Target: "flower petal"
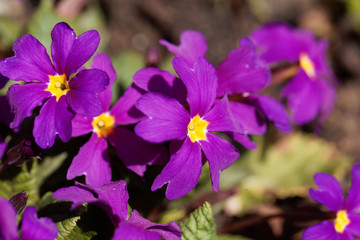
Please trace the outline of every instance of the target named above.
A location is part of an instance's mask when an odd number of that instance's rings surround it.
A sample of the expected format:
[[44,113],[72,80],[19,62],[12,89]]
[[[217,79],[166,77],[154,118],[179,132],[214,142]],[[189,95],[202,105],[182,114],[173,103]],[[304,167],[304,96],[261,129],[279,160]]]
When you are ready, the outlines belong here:
[[[9,104],[11,108],[11,111],[15,114],[13,122],[9,123],[11,128],[15,128],[19,127],[21,123],[26,117],[30,117],[34,108],[42,104],[45,99],[51,97],[51,93],[47,91],[43,91],[47,88],[47,84],[35,83],[30,83],[23,85],[15,84],[10,87],[7,92],[7,96]],[[31,99],[31,101],[28,100]]]
[[185,195],[193,189],[196,185],[199,179],[201,173],[202,167],[202,156],[199,144],[197,142],[193,143],[191,142],[190,138],[187,137],[180,148],[176,153],[171,156],[169,161],[160,174],[156,178],[151,188],[152,192],[161,187],[165,184],[168,184],[165,196],[169,199],[175,199]]
[[205,37],[200,33],[201,32],[191,30],[187,30],[183,32],[182,33],[180,37],[180,45],[178,46],[172,44],[165,40],[160,40],[159,43],[164,46],[173,54],[177,57],[179,57],[183,58],[190,67],[192,67],[198,57],[203,57],[204,59],[207,51],[207,45]]
[[84,203],[90,203],[98,200],[94,197],[94,194],[88,190],[77,186],[69,186],[71,187],[61,188],[55,191],[53,194],[54,199],[69,201],[73,202],[71,209],[74,209]]
[[13,49],[15,56],[6,59],[0,62],[0,73],[9,78],[16,81],[23,81],[27,82],[38,81],[45,83],[49,82],[49,75],[54,75],[56,74],[53,68],[50,58],[47,53],[45,47],[35,38],[31,34],[26,34],[17,39],[14,44]]
[[186,104],[186,99],[187,91],[186,87],[182,81],[178,78],[169,72],[157,68],[151,67],[143,68],[136,72],[133,78],[135,84],[142,89],[148,92],[157,92],[176,99],[182,104]]
[[333,223],[332,223],[328,221],[324,221],[320,223],[310,227],[305,230],[302,237],[302,240],[338,240]]
[[112,238],[112,240],[124,240],[122,239],[131,240],[161,240],[160,236],[157,234],[153,232],[148,231],[144,229],[142,229],[132,224],[130,224],[126,222],[121,222],[117,227]]
[[318,120],[319,124],[325,123],[324,122],[330,114],[334,107],[335,102],[336,98],[336,89],[329,83],[325,80],[320,80],[319,78],[319,87],[322,94],[321,95],[321,102],[319,118]]
[[1,211],[0,218],[0,239],[5,240],[14,240],[18,238],[16,212],[14,208],[9,202],[8,200],[0,197],[0,213]]
[[187,90],[187,101],[189,104],[191,118],[198,114],[202,117],[205,114],[210,110],[214,102],[216,97],[216,93],[218,86],[218,78],[215,69],[206,59],[202,58],[198,58],[194,64],[193,68],[191,68],[185,63],[183,59],[179,58],[174,58],[173,62],[173,66],[175,70],[179,76],[186,86]]
[[72,120],[71,122],[72,128],[72,137],[75,137],[87,134],[93,130],[92,121],[93,121],[93,117],[89,117],[78,114],[76,114]]
[[85,175],[86,183],[92,186],[97,187],[105,184],[110,182],[112,174],[111,175],[110,160],[107,151],[108,146],[106,139],[98,137],[96,133],[92,133],[90,140],[81,147],[78,154],[74,158],[68,170],[67,175],[68,180],[72,179],[78,176]]
[[65,96],[61,96],[56,106],[56,110],[55,117],[56,118],[55,125],[56,131],[59,135],[60,139],[64,142],[65,142],[69,141],[72,135],[72,125],[71,125],[74,114],[69,107],[66,101],[66,100]]
[[240,155],[237,149],[230,143],[226,140],[216,135],[211,133],[207,133],[207,140],[199,142],[202,149],[209,163],[210,172],[211,174],[211,178],[213,189],[217,192],[219,188],[219,184],[220,172],[225,169],[232,165],[234,162]]
[[358,163],[354,165],[352,169],[352,185],[348,192],[348,195],[345,204],[345,209],[350,212],[353,212],[359,209],[360,207],[360,163],[359,165]]
[[35,118],[33,131],[33,135],[35,139],[36,144],[40,147],[44,149],[53,146],[56,136],[57,131],[56,128],[55,121],[56,123],[55,117],[57,105],[56,99],[55,95],[45,102],[45,103],[40,110],[40,111],[39,115]]
[[309,192],[310,196],[316,201],[326,206],[330,211],[337,212],[342,207],[344,200],[344,198],[342,188],[339,182],[332,176],[328,174],[322,173],[316,173],[314,176],[314,180],[319,189],[310,189]]
[[251,93],[256,92],[264,88],[270,81],[270,71],[268,67],[260,60],[256,52],[254,44],[249,40],[243,39],[244,42],[246,40],[247,44],[243,44],[240,48],[232,50],[224,61],[218,66],[216,70],[219,76],[219,83],[218,96],[222,96],[225,94],[234,94]]
[[147,164],[151,164],[155,162],[166,162],[168,158],[167,150],[163,145],[159,144],[153,144],[145,141],[136,135],[132,131],[122,128],[116,127],[118,128],[114,128],[114,133],[108,136],[108,140],[114,147],[119,157],[124,163],[126,167],[132,170],[139,175],[142,176]]
[[232,139],[236,141],[246,148],[247,149],[252,150],[257,148],[257,145],[253,142],[252,142],[247,134],[241,134],[229,132],[226,134]]
[[136,105],[138,109],[148,116],[148,119],[141,122],[136,125],[134,130],[137,135],[149,142],[156,143],[177,139],[181,140],[185,138],[187,134],[187,125],[189,124],[190,120],[188,113],[180,103],[174,99],[158,93],[147,93],[138,100]]
[[[360,214],[358,213],[354,214],[348,214],[348,217],[350,221],[349,225],[347,225],[345,231],[346,231],[353,234],[358,237],[360,237]],[[349,211],[351,211],[350,209]]]
[[58,235],[58,230],[54,222],[53,222],[48,218],[38,218],[37,216],[36,209],[34,206],[30,206],[25,209],[22,222],[21,229],[22,234],[20,240],[34,239],[41,240],[51,240],[55,239]]

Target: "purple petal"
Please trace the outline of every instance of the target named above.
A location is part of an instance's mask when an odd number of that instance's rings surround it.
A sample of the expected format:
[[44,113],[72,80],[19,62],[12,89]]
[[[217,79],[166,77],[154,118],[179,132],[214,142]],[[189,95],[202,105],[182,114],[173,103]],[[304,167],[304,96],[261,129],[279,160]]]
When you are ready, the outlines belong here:
[[360,190],[360,163],[359,165],[358,163],[354,165],[352,171],[352,185],[348,192],[348,195],[345,204],[345,209],[350,212],[353,212],[360,208],[360,193],[359,195]]
[[0,72],[5,76],[13,80],[18,81],[32,82],[33,81],[39,81],[44,83],[49,82],[49,75],[54,75],[56,74],[53,68],[50,58],[47,53],[45,47],[35,38],[31,35],[27,34],[22,36],[16,40],[14,44],[13,49],[15,56],[6,59],[0,62]]
[[95,52],[98,46],[100,41],[100,37],[97,31],[95,30],[91,30],[82,34],[76,38],[67,57],[66,62],[66,67],[65,72],[67,76],[70,76],[70,74],[77,72],[80,67],[88,61]]
[[120,98],[111,109],[110,114],[111,115],[115,117],[115,124],[118,125],[124,125],[136,123],[147,118],[136,108],[135,104],[136,102],[145,92],[133,84],[132,83]]
[[14,240],[18,239],[17,226],[16,212],[12,205],[9,202],[9,201],[0,197],[0,213],[1,211],[0,218],[0,239],[5,240]]
[[56,136],[57,131],[56,128],[56,119],[55,121],[57,104],[55,95],[45,102],[45,103],[40,110],[40,111],[39,115],[35,118],[33,131],[33,135],[35,139],[36,144],[40,147],[44,149],[53,146]]
[[320,223],[310,227],[305,230],[302,237],[302,240],[339,240],[341,239],[337,238],[337,234],[335,231],[334,224],[328,221],[324,221]]
[[72,126],[72,137],[76,137],[79,136],[84,135],[92,131],[93,129],[92,123],[93,119],[92,117],[89,117],[78,114],[76,114],[72,120],[71,124]]
[[303,50],[301,43],[294,33],[295,32],[289,25],[281,24],[270,24],[260,28],[256,30],[251,34],[251,39],[256,43],[257,47],[262,59],[268,63],[280,61],[290,61],[294,62],[298,60],[300,54]]
[[326,119],[329,115],[333,109],[335,103],[336,97],[336,89],[329,83],[325,81],[327,80],[321,81],[319,78],[318,84],[319,82],[319,86],[321,93],[321,102],[319,119],[318,120],[321,125]]
[[230,143],[226,140],[216,135],[211,133],[207,133],[207,140],[199,142],[202,149],[209,163],[210,172],[211,174],[211,178],[213,189],[217,192],[219,188],[219,184],[220,172],[225,169],[232,165],[233,163],[240,155],[237,149]]
[[167,150],[163,145],[159,144],[152,144],[145,141],[136,135],[132,131],[122,128],[116,127],[118,128],[114,128],[114,134],[109,135],[108,140],[114,147],[119,157],[124,163],[126,167],[132,170],[139,175],[142,176],[147,164],[151,164],[154,162],[165,162],[168,158]]
[[190,67],[192,67],[198,57],[203,57],[204,59],[207,51],[207,45],[205,37],[199,32],[191,30],[186,30],[181,34],[180,39],[180,45],[178,46],[172,44],[165,40],[160,40],[159,43],[166,47],[169,51],[177,57],[179,57],[183,58]]
[[142,138],[149,142],[155,143],[159,143],[170,140],[177,139],[181,140],[185,138],[187,134],[187,125],[189,124],[190,120],[188,113],[180,103],[174,99],[158,93],[147,93],[138,100],[136,105],[138,109],[148,116],[149,118],[139,123],[135,126],[135,133]]
[[65,188],[61,188],[54,192],[53,195],[54,199],[69,201],[73,202],[72,206],[72,210],[84,203],[89,203],[97,201],[97,199],[95,198],[93,193],[86,189],[81,188],[77,186],[72,186]]
[[263,95],[255,95],[257,96],[252,95],[253,101],[252,101],[255,106],[264,114],[269,121],[273,122],[276,127],[280,130],[284,132],[289,132],[291,129],[290,120],[285,108],[284,107],[281,103],[270,97]]
[[187,90],[183,82],[172,74],[166,71],[161,70],[157,68],[150,67],[144,68],[136,72],[133,78],[135,84],[142,89],[148,92],[157,92],[176,99],[182,104],[186,104],[186,100]]
[[319,189],[311,189],[310,188],[309,193],[313,200],[314,200],[326,206],[330,211],[337,212],[342,207],[344,200],[344,198],[342,188],[339,182],[332,176],[328,174],[322,173],[316,173],[314,176],[314,180]]
[[121,222],[116,229],[112,238],[112,240],[125,240],[123,239],[130,240],[161,240],[160,236],[157,234],[153,232],[148,231],[144,229],[142,229],[134,225],[130,224],[126,222]]
[[76,113],[81,114],[86,116],[90,116],[94,117],[99,115],[103,112],[102,101],[96,96],[106,88],[109,82],[108,76],[104,71],[96,69],[91,69],[89,70],[83,70],[78,73],[75,77],[70,80],[69,85],[70,89],[67,94],[67,98],[68,102],[71,107]]
[[21,229],[22,234],[20,240],[27,240],[31,239],[44,240],[54,240],[58,235],[58,230],[54,222],[53,222],[48,218],[38,218],[37,215],[36,210],[34,206],[30,206],[25,209],[22,222]]
[[[66,67],[68,59],[68,57],[71,51],[76,38],[76,35],[72,28],[66,23],[65,22],[61,22],[56,24],[52,30],[51,35],[52,40],[51,49],[51,53],[55,69],[60,75],[66,73]],[[68,77],[71,74],[67,74]]]
[[219,76],[219,83],[218,96],[222,96],[225,94],[234,94],[251,93],[256,92],[264,88],[270,81],[270,71],[264,63],[260,61],[253,43],[247,40],[248,44],[246,44],[237,49],[231,51],[225,60],[216,69]]
[[207,127],[207,131],[224,131],[239,132],[243,132],[243,131],[242,127],[235,123],[235,120],[231,114],[229,104],[228,98],[226,96],[220,100],[203,118],[210,123]]
[[99,137],[94,132],[91,136],[90,140],[81,147],[78,154],[74,158],[68,170],[67,175],[67,180],[72,179],[78,176],[85,175],[86,183],[92,186],[97,187],[105,184],[111,182],[111,175],[110,160],[107,151],[108,146],[106,139]]
[[[9,79],[8,78],[4,76],[0,73],[0,89],[1,89],[5,86]],[[0,59],[0,65],[2,61]]]
[[170,240],[180,240],[181,238],[182,232],[179,226],[174,222],[170,222],[170,223],[165,225],[163,224],[158,224],[151,222],[148,220],[144,218],[135,210],[133,210],[129,219],[128,222],[142,229],[146,229],[149,231],[154,232],[160,235],[163,239]]
[[108,111],[109,108],[111,103],[112,95],[112,86],[114,83],[116,79],[116,73],[111,60],[105,53],[98,53],[94,56],[92,64],[90,65],[92,69],[99,69],[103,71],[108,75],[109,79],[109,84],[106,89],[105,91],[101,92],[98,96],[101,101],[102,101],[103,111],[104,112]]
[[191,141],[187,136],[180,149],[176,153],[171,156],[169,161],[160,174],[156,178],[151,188],[152,192],[161,187],[165,184],[168,184],[165,196],[169,199],[175,199],[185,195],[193,189],[196,185],[199,179],[201,173],[202,167],[202,156],[199,144],[197,142],[193,143]]
[[55,117],[56,118],[55,125],[56,130],[59,135],[60,139],[65,142],[69,141],[72,135],[72,127],[71,123],[74,116],[74,114],[69,107],[66,101],[66,100],[65,96],[61,96],[56,106],[56,110]]
[[243,134],[233,133],[229,132],[231,133],[227,133],[228,136],[234,140],[238,142],[247,149],[252,150],[256,149],[257,147],[257,145],[253,142],[252,142],[247,134]]
[[358,237],[360,237],[360,214],[358,213],[354,214],[348,214],[348,217],[350,221],[349,225],[347,225],[345,231],[346,231],[353,234]]
[[[51,93],[47,91],[43,91],[47,88],[47,85],[39,83],[28,83],[30,84],[21,85],[17,84],[10,86],[7,92],[7,96],[9,104],[11,108],[11,111],[15,114],[13,122],[9,123],[11,128],[15,128],[19,127],[24,118],[31,116],[34,108],[42,104],[45,99],[51,97]],[[31,101],[28,100],[31,99]]]
[[218,88],[218,79],[217,74],[214,67],[207,61],[203,58],[198,58],[194,65],[192,69],[180,58],[174,58],[173,62],[173,66],[180,78],[183,81],[187,88],[187,101],[189,104],[191,118],[198,114],[202,117],[205,114],[209,111],[215,101],[217,88]]
[[0,136],[0,158],[2,158],[6,150],[7,146],[7,144],[4,139]]

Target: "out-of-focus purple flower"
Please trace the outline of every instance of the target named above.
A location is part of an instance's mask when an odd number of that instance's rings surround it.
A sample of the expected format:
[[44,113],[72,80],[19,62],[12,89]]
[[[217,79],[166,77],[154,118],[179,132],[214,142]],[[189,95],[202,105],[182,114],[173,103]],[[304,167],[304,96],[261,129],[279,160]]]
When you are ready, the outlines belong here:
[[[230,108],[234,117],[244,130],[244,133],[240,134],[231,132],[228,133],[229,136],[249,149],[253,149],[257,146],[249,139],[248,134],[263,134],[266,130],[266,119],[274,123],[277,128],[282,131],[287,132],[291,130],[289,118],[285,109],[282,104],[270,97],[258,94],[256,93],[263,89],[268,85],[270,78],[270,72],[268,66],[261,61],[257,53],[254,45],[249,39],[243,38],[240,42],[240,47],[231,51],[227,57],[216,69],[219,79],[219,86],[217,92],[217,97],[222,97],[225,95],[230,95]],[[189,66],[193,65],[196,58],[205,56],[207,48],[205,37],[199,32],[189,30],[182,33],[180,39],[180,46],[176,46],[164,40],[160,41],[168,50],[176,56],[184,59]]]
[[111,176],[110,159],[108,153],[108,140],[115,149],[120,159],[124,162],[125,166],[142,177],[147,164],[164,163],[168,157],[167,150],[163,145],[150,143],[145,141],[139,137],[132,131],[118,126],[133,124],[145,117],[134,107],[136,101],[142,94],[132,85],[128,88],[124,94],[113,107],[109,111],[112,95],[112,91],[111,87],[116,79],[116,73],[112,65],[111,59],[103,53],[95,55],[91,68],[102,70],[108,74],[110,80],[110,84],[105,91],[98,95],[102,103],[102,113],[94,117],[89,117],[78,114],[72,119],[73,130],[72,134],[74,137],[86,134],[92,132],[90,140],[81,147],[78,155],[74,157],[73,161],[68,170],[67,175],[67,179],[71,179],[77,176],[85,175],[87,184],[97,187],[105,184],[111,182]]
[[158,240],[162,239],[169,240],[180,240],[182,234],[181,230],[175,222],[171,222],[165,225],[153,223],[144,218],[135,210],[133,210],[129,219],[127,218],[128,214],[128,209],[127,204],[129,197],[126,187],[126,182],[121,180],[95,188],[78,183],[74,186],[57,190],[53,195],[55,199],[71,201],[73,202],[72,208],[75,208],[83,203],[92,203],[100,207],[106,211],[116,228],[112,240],[129,239],[145,240],[150,239]]
[[296,29],[284,24],[270,24],[262,27],[256,30],[251,34],[251,38],[255,43],[262,60],[269,64],[271,64],[282,61],[299,62],[299,70],[293,79],[286,85],[281,94],[281,96],[287,99],[287,103],[292,113],[292,118],[296,124],[304,124],[309,122],[318,117],[318,124],[323,123],[332,110],[336,96],[334,87],[335,77],[327,61],[326,52],[328,44],[326,40],[316,40],[314,36],[311,32],[306,30]]
[[0,240],[28,240],[32,239],[41,240],[54,240],[58,234],[58,230],[55,224],[48,218],[38,218],[35,207],[31,206],[26,208],[22,217],[21,231],[21,235],[19,238],[17,231],[18,231],[16,215],[16,212],[13,206],[7,200],[0,197]]
[[314,177],[315,182],[319,189],[310,189],[309,194],[314,200],[326,206],[328,209],[336,214],[334,221],[324,221],[311,227],[307,228],[303,234],[302,240],[311,240],[315,239],[322,240],[354,240],[355,236],[360,238],[360,215],[359,211],[360,207],[360,164],[354,164],[352,171],[352,185],[348,193],[347,198],[344,197],[342,188],[339,182],[331,175],[323,173],[317,173]]
[[230,112],[227,97],[222,98],[214,105],[216,97],[216,91],[218,87],[218,80],[216,72],[213,66],[203,58],[199,57],[191,68],[182,58],[174,58],[173,65],[175,70],[187,88],[187,102],[191,113],[176,99],[160,93],[151,92],[144,95],[138,100],[136,106],[141,111],[147,116],[147,119],[142,121],[135,126],[135,133],[147,141],[155,143],[161,143],[166,141],[175,140],[170,144],[170,148],[175,144],[181,146],[178,150],[172,154],[170,160],[159,175],[156,178],[152,186],[153,191],[167,184],[166,197],[170,199],[181,197],[193,189],[198,181],[201,172],[202,166],[205,161],[202,156],[203,152],[209,164],[213,189],[218,192],[220,171],[228,167],[239,157],[239,153],[233,145],[227,141],[211,132],[212,131],[230,131],[237,132],[238,128],[234,122]]
[[18,215],[19,214],[24,210],[24,209],[27,203],[28,196],[27,196],[25,192],[21,192],[21,193],[16,194],[9,199],[9,201],[11,204],[15,209]]
[[[91,116],[96,116],[102,113],[101,100],[96,96],[107,87],[109,81],[106,73],[98,69],[82,70],[78,72],[80,67],[87,62],[97,49],[100,39],[99,34],[94,30],[86,32],[77,37],[75,33],[66,23],[62,22],[55,25],[51,33],[52,41],[51,48],[52,62],[48,55],[44,46],[35,38],[31,35],[27,34],[16,40],[14,44],[13,49],[15,56],[6,59],[0,63],[0,73],[9,78],[16,81],[25,81],[24,85],[15,84],[9,88],[7,95],[11,108],[15,115],[14,119],[10,124],[10,128],[18,128],[24,118],[31,116],[33,109],[41,105],[40,113],[35,119],[33,133],[36,143],[42,148],[51,147],[54,143],[57,134],[62,141],[68,141],[71,137],[71,120],[75,113]],[[78,73],[70,79],[71,75],[77,72]]]

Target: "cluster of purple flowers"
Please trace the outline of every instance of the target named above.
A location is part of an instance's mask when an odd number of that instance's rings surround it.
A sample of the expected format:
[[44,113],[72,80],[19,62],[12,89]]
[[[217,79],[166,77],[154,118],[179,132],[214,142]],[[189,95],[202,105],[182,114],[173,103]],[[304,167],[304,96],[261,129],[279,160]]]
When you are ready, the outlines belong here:
[[[214,191],[219,191],[220,172],[232,165],[241,156],[236,147],[221,135],[238,142],[248,149],[257,148],[248,135],[265,133],[269,121],[278,129],[286,133],[291,130],[290,118],[284,106],[276,99],[258,93],[271,83],[271,65],[282,61],[295,62],[299,67],[298,72],[283,90],[281,96],[286,98],[294,124],[305,124],[316,118],[322,123],[330,112],[335,98],[334,77],[325,59],[326,41],[316,41],[312,34],[303,30],[297,30],[281,24],[265,26],[252,33],[250,37],[241,39],[239,48],[232,50],[224,61],[215,67],[206,59],[207,45],[203,35],[195,31],[186,31],[182,33],[179,47],[164,40],[159,42],[175,55],[172,64],[178,76],[154,67],[143,68],[134,75],[134,82],[111,108],[112,86],[116,79],[116,73],[109,57],[102,53],[95,54],[89,69],[83,66],[94,54],[101,39],[96,31],[88,31],[79,36],[65,23],[58,23],[52,31],[51,60],[43,45],[31,35],[24,35],[15,42],[13,48],[15,55],[0,62],[0,73],[9,79],[26,83],[12,85],[7,92],[7,99],[14,117],[9,127],[19,130],[24,119],[33,115],[34,109],[40,106],[40,110],[34,121],[33,136],[37,145],[45,149],[53,146],[57,137],[65,142],[72,138],[90,133],[90,140],[82,146],[70,165],[67,174],[67,180],[84,175],[87,186],[79,183],[72,187],[60,189],[53,194],[56,199],[74,201],[73,208],[83,203],[94,203],[105,209],[116,228],[113,239],[125,239],[130,235],[135,239],[181,239],[181,229],[173,222],[166,225],[155,224],[141,217],[135,209],[127,219],[127,202],[129,198],[124,181],[112,182],[108,142],[114,147],[118,156],[127,168],[140,176],[144,174],[147,165],[167,163],[152,185],[153,192],[167,184],[166,197],[170,200],[184,196],[196,186],[204,164],[208,162]],[[329,209],[338,212],[340,221],[354,221],[355,217],[346,214],[354,210],[354,206],[339,204]],[[27,216],[37,214],[31,207],[25,211],[22,227],[26,228]],[[346,223],[339,223],[334,230],[349,228]],[[2,239],[13,239],[4,234],[5,229],[1,228]],[[1,205],[3,209],[10,209],[5,199]],[[53,235],[48,235],[47,239],[54,239]],[[169,149],[165,148],[164,142],[168,143]],[[39,219],[44,223],[51,220]],[[22,228],[23,235],[28,233]],[[308,230],[310,235],[315,230]]]

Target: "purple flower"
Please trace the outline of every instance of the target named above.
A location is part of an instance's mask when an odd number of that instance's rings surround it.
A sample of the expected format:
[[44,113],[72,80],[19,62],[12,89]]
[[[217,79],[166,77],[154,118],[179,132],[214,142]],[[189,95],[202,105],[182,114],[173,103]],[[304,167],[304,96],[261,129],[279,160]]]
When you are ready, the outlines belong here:
[[262,27],[256,30],[251,34],[251,38],[256,44],[262,60],[269,64],[271,64],[282,61],[299,62],[299,69],[293,79],[286,85],[281,94],[281,96],[287,99],[287,103],[292,113],[293,120],[297,124],[304,124],[310,122],[318,116],[318,123],[323,123],[332,110],[336,96],[336,93],[333,84],[335,81],[335,77],[328,64],[326,59],[327,41],[323,40],[318,41],[311,32],[304,30],[294,29],[287,25],[283,24],[271,24]]
[[[255,93],[265,88],[268,84],[270,79],[270,72],[267,66],[260,60],[253,43],[249,40],[245,38],[240,41],[240,47],[231,51],[227,57],[216,69],[219,79],[219,86],[217,92],[217,97],[222,97],[226,94],[229,95],[230,103],[230,109],[238,124],[243,128],[244,132],[240,134],[231,132],[228,133],[229,136],[249,149],[253,149],[257,146],[249,139],[248,134],[263,134],[266,130],[266,119],[272,122],[280,130],[286,132],[291,131],[290,122],[286,111],[282,104],[270,97]],[[189,30],[182,33],[180,39],[180,46],[176,46],[164,40],[159,41],[175,56],[183,58],[188,65],[192,66],[196,58],[205,56],[207,49],[205,37],[199,32]]]
[[[226,96],[214,105],[216,97],[216,91],[218,87],[218,79],[214,67],[203,58],[199,57],[191,68],[182,58],[174,58],[173,65],[175,70],[187,88],[187,102],[191,113],[176,99],[160,93],[151,92],[144,95],[137,101],[137,108],[145,114],[148,118],[142,121],[135,126],[135,133],[147,141],[155,143],[161,143],[166,141],[175,140],[169,145],[172,153],[169,161],[162,171],[156,178],[152,186],[153,191],[167,184],[166,197],[172,199],[180,197],[186,194],[195,187],[201,172],[202,166],[205,161],[201,155],[204,154],[209,164],[213,189],[218,192],[220,172],[231,165],[239,156],[239,154],[235,147],[227,141],[211,132],[212,131],[238,131],[229,110],[228,100]],[[180,146],[177,150],[174,150],[175,145]]]
[[98,33],[94,30],[86,32],[77,37],[74,31],[65,23],[57,23],[51,32],[52,42],[51,47],[52,63],[49,57],[44,46],[35,38],[28,34],[21,37],[15,41],[13,48],[15,56],[6,59],[0,63],[0,73],[9,78],[16,81],[25,81],[24,85],[15,84],[9,88],[7,95],[11,108],[15,115],[14,119],[10,124],[10,128],[18,128],[24,118],[31,116],[34,108],[38,106],[42,105],[39,115],[35,119],[33,133],[36,143],[42,148],[51,147],[54,143],[57,134],[62,141],[68,141],[71,137],[72,128],[71,121],[75,113],[91,116],[96,116],[102,112],[101,102],[97,95],[107,87],[109,79],[103,71],[97,69],[83,70],[79,71],[75,76],[70,79],[71,75],[77,72],[82,65],[87,62],[97,49],[100,39]]
[[21,231],[21,235],[22,236],[18,237],[17,221],[16,216],[16,212],[13,206],[6,199],[0,198],[0,240],[28,240],[32,239],[43,240],[52,240],[56,238],[58,234],[58,230],[55,224],[48,218],[38,218],[35,207],[31,206],[26,208],[22,217]]
[[162,239],[169,240],[180,240],[182,234],[181,230],[176,223],[172,222],[166,225],[153,223],[144,218],[135,210],[133,210],[129,219],[128,218],[128,207],[127,205],[129,197],[126,187],[126,182],[121,180],[95,188],[78,183],[74,186],[57,190],[53,195],[55,199],[71,201],[73,202],[72,208],[75,208],[83,203],[92,203],[97,205],[106,211],[116,228],[112,240],[129,239],[141,239],[158,240]]
[[354,240],[355,236],[360,238],[360,213],[358,212],[360,208],[360,164],[355,164],[352,170],[352,185],[348,193],[347,198],[344,197],[342,188],[340,184],[333,176],[323,173],[317,173],[314,177],[315,182],[319,189],[309,189],[310,196],[316,201],[326,206],[328,209],[336,214],[334,221],[324,221],[308,228],[303,234],[302,240],[311,240],[315,239],[322,240]]
[[144,117],[134,106],[136,101],[142,94],[132,85],[128,88],[124,94],[113,107],[110,111],[109,109],[112,96],[112,91],[111,87],[116,79],[116,73],[112,65],[111,59],[104,54],[96,54],[90,68],[103,70],[109,75],[110,83],[106,90],[99,94],[99,98],[102,104],[102,113],[94,117],[89,117],[78,114],[72,120],[73,129],[72,136],[76,137],[85,134],[92,133],[89,141],[82,146],[77,156],[75,156],[67,172],[67,179],[71,179],[77,176],[85,175],[87,184],[97,187],[110,182],[111,178],[110,158],[107,152],[108,146],[107,140],[114,147],[120,159],[124,162],[125,166],[142,177],[146,168],[146,164],[164,163],[168,157],[166,149],[163,145],[150,143],[143,140],[130,130],[118,126],[136,123]]

